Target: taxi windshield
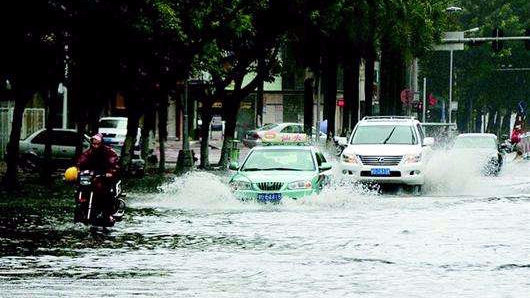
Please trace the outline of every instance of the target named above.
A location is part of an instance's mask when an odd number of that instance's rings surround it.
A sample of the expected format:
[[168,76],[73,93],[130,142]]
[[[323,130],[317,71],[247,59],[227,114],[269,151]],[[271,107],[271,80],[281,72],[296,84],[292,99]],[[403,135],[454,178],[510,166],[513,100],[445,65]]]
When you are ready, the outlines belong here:
[[245,162],[240,171],[252,171],[275,170],[311,171],[315,171],[315,166],[311,151],[310,150],[296,149],[269,149],[265,150],[256,150],[251,153]]

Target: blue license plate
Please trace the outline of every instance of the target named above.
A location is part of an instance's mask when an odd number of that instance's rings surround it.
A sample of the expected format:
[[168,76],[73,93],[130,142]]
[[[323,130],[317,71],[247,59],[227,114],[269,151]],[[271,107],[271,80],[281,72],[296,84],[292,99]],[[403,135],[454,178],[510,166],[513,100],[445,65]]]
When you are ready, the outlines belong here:
[[371,175],[387,176],[390,175],[390,169],[388,168],[372,168],[371,171]]
[[257,199],[258,201],[265,202],[276,202],[281,200],[282,199],[282,195],[279,193],[260,193],[262,194],[258,194]]

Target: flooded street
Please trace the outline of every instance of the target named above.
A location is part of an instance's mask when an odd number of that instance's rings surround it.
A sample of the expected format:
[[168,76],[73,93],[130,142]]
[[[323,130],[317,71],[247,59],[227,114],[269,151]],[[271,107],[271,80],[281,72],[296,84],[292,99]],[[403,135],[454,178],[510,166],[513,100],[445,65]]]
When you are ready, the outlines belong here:
[[484,177],[467,172],[464,164],[461,168],[447,167],[442,158],[433,167],[430,180],[421,197],[400,192],[380,193],[347,183],[338,183],[317,196],[276,205],[238,202],[225,184],[227,178],[204,172],[195,172],[163,186],[159,194],[129,194],[127,218],[108,232],[91,232],[88,228],[71,223],[71,210],[66,210],[60,216],[40,219],[35,215],[19,226],[5,222],[0,230],[8,233],[0,236],[0,297],[31,296],[129,296],[133,295],[152,296],[262,297],[359,296],[375,297],[390,296],[423,297],[525,297],[530,289],[530,172],[528,162],[521,164],[508,163],[499,177]]

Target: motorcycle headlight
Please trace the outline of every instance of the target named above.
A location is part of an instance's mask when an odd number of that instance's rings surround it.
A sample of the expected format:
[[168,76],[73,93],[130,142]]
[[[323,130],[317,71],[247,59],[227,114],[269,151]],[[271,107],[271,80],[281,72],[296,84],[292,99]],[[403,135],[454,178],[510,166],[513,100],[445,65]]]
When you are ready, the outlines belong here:
[[347,154],[343,153],[342,155],[341,153],[341,160],[346,163],[355,164],[359,164],[359,162],[356,155],[354,154]]
[[405,164],[414,163],[420,162],[421,160],[421,154],[407,154],[409,155],[405,155],[403,161]]
[[289,183],[287,187],[292,190],[297,189],[310,189],[312,188],[312,184],[311,181],[307,180],[299,180],[301,181],[297,181]]
[[230,187],[235,191],[236,190],[250,190],[252,187],[251,183],[244,181],[233,181],[230,183]]

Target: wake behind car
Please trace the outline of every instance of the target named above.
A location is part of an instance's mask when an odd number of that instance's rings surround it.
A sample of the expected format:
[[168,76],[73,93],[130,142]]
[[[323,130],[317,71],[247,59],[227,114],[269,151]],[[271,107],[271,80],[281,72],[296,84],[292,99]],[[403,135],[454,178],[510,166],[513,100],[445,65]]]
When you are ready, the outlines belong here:
[[425,181],[424,172],[425,164],[432,151],[430,147],[435,140],[424,136],[420,122],[411,117],[390,116],[365,117],[357,124],[342,153],[340,163],[342,172],[345,176],[357,181],[381,184],[399,184],[411,186],[418,193]]
[[498,175],[501,170],[503,163],[503,156],[499,151],[499,147],[497,137],[496,135],[487,133],[466,133],[458,135],[455,139],[455,141],[450,153],[454,160],[464,161],[465,160],[478,167],[477,169],[484,175]]
[[[309,140],[308,135],[304,132],[304,128],[303,124],[297,123],[287,123],[267,124],[254,130],[248,131],[243,139],[243,144],[250,148],[260,145],[288,142],[306,142]],[[320,141],[326,141],[326,135],[313,127],[312,132],[313,139],[317,134]]]
[[266,146],[252,148],[240,167],[237,162],[230,163],[230,169],[236,171],[228,182],[237,198],[244,199],[251,199],[263,202],[278,202],[286,198],[298,199],[319,192],[325,184],[329,182],[329,178],[331,166],[319,150],[311,146]]

